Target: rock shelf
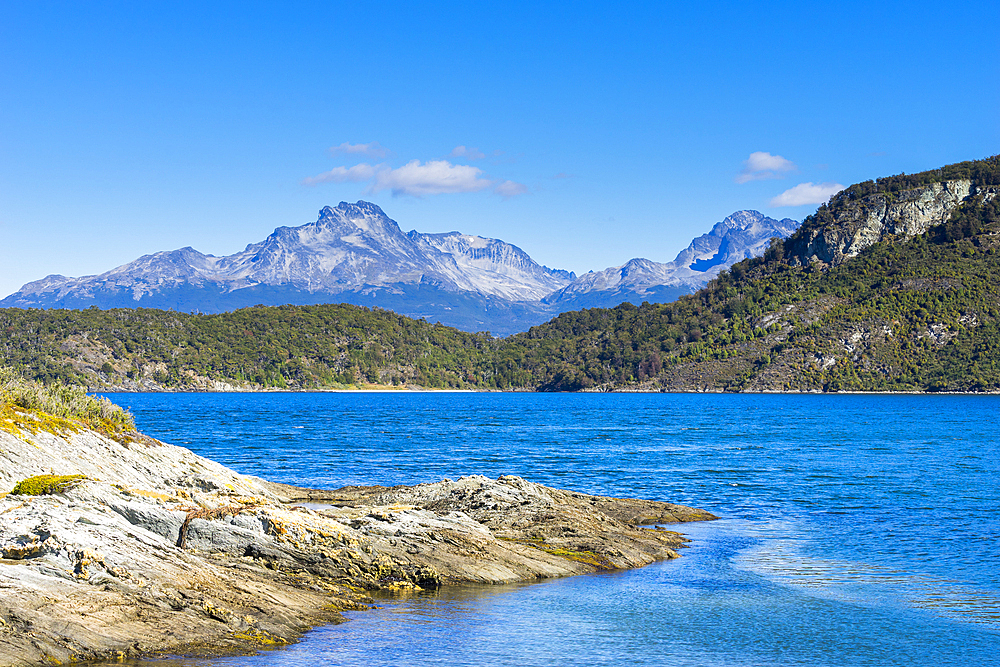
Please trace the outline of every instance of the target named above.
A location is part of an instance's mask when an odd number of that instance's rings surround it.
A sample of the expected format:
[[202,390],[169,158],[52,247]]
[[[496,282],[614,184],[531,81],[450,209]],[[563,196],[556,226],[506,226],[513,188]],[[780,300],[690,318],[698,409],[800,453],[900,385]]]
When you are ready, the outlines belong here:
[[0,490],[13,489],[19,481],[41,475],[84,476],[46,495],[6,495],[0,498],[0,667],[10,667],[141,656],[238,654],[289,643],[313,625],[343,621],[342,610],[368,608],[372,591],[415,591],[462,583],[505,583],[640,566],[675,556],[686,539],[659,524],[714,519],[708,512],[662,502],[602,497],[549,488],[511,475],[494,479],[472,476],[409,487],[349,487],[333,491],[302,489],[239,474],[187,450],[143,437],[117,440],[83,429],[64,433],[0,432]]

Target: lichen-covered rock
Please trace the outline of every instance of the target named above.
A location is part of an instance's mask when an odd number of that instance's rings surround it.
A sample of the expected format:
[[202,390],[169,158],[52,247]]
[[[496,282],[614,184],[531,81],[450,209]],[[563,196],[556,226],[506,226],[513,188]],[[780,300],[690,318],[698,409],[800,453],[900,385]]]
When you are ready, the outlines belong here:
[[[83,476],[44,495],[0,495],[0,667],[158,654],[203,654],[242,653],[291,641],[310,625],[341,620],[338,610],[361,608],[370,602],[364,590],[401,591],[436,587],[449,582],[506,582],[641,565],[675,555],[684,538],[669,531],[640,528],[636,524],[714,518],[706,513],[665,503],[605,498],[547,488],[513,476],[492,480],[479,475],[412,487],[354,487],[336,491],[298,489],[241,475],[183,449],[148,440],[120,442],[85,430],[71,433],[0,434],[0,485],[12,488],[15,480],[45,474]],[[310,508],[290,504],[305,499],[328,502]]]
[[[504,476],[494,480],[477,474],[463,478],[413,486],[385,487],[349,487],[326,493],[325,498],[311,497],[340,505],[323,513],[342,520],[370,540],[374,548],[409,566],[430,566],[441,572],[445,582],[503,583],[600,570],[638,567],[660,559],[676,557],[685,539],[675,532],[645,528],[641,526],[716,518],[702,510],[656,501],[610,498],[550,488],[515,476]],[[295,497],[295,490],[285,487],[275,491]]]

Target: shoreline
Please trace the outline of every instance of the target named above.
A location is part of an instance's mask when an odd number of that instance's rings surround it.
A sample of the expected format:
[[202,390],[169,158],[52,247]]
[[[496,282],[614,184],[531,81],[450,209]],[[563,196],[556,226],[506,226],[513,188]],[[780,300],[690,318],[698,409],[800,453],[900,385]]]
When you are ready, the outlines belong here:
[[[61,490],[47,495],[1,495],[0,506],[0,667],[23,667],[58,662],[181,655],[214,656],[246,654],[296,641],[308,627],[343,621],[340,611],[370,608],[374,591],[401,592],[434,589],[452,584],[492,584],[531,581],[590,572],[631,568],[678,556],[687,539],[661,525],[717,518],[707,512],[664,502],[603,497],[550,488],[508,475],[494,480],[478,475],[412,486],[305,489],[241,475],[185,449],[138,437],[114,440],[82,428],[74,432],[0,431],[0,488],[13,488],[16,481],[42,474],[83,475]],[[325,509],[303,508],[302,503],[325,503]]]
[[588,394],[645,394],[694,395],[710,394],[715,395],[750,395],[821,396],[853,395],[872,396],[1000,396],[1000,391],[964,392],[942,391],[840,391],[833,392],[813,391],[757,391],[739,392],[717,391],[655,391],[622,389],[609,391],[591,390],[553,392],[532,390],[466,389],[445,389],[412,387],[402,388],[378,388],[336,389],[317,388],[307,389],[273,389],[267,388],[221,389],[170,388],[157,390],[145,389],[140,390],[120,388],[100,389],[88,387],[86,392],[91,395],[114,394],[257,394],[357,393],[361,394],[374,393],[458,393],[481,394]]

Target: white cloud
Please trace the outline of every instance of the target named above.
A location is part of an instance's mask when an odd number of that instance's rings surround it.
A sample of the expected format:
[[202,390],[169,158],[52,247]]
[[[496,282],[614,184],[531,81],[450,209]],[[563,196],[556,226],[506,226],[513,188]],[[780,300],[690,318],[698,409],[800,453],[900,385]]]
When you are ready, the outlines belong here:
[[477,148],[469,148],[463,145],[459,145],[454,148],[449,155],[449,157],[456,158],[464,158],[471,161],[485,158],[485,154]]
[[744,163],[744,170],[734,179],[738,183],[745,183],[750,181],[783,178],[786,173],[798,170],[796,165],[782,156],[772,155],[767,152],[758,151],[750,154],[749,158]]
[[482,171],[478,168],[465,165],[454,165],[444,160],[435,160],[422,164],[417,160],[413,160],[398,169],[382,169],[377,171],[367,190],[370,194],[390,189],[395,196],[408,195],[419,197],[424,195],[454,193],[474,192],[486,189],[493,185],[493,181],[482,177]]
[[339,166],[321,174],[303,179],[303,185],[313,186],[323,183],[368,182],[365,194],[375,194],[389,189],[394,196],[407,195],[418,197],[426,195],[475,192],[491,189],[501,197],[507,198],[526,193],[528,189],[525,185],[509,180],[502,181],[487,178],[479,168],[467,165],[456,165],[444,160],[432,160],[423,164],[418,160],[413,160],[396,170],[384,163],[375,165],[364,163],[348,168]]
[[831,196],[844,189],[845,186],[838,183],[827,183],[815,184],[811,182],[807,182],[798,185],[773,198],[770,202],[770,207],[784,207],[826,203]]
[[367,181],[373,178],[379,168],[368,164],[363,163],[349,168],[341,167],[337,167],[313,177],[308,177],[303,180],[303,184],[313,186],[321,183],[336,182],[334,183],[351,182],[360,182]]
[[526,185],[508,180],[506,180],[495,185],[492,191],[505,199],[527,193],[528,189]]
[[383,147],[377,142],[372,142],[365,144],[353,144],[345,142],[338,146],[332,147],[327,151],[332,155],[346,154],[353,155],[364,155],[379,158],[389,156],[389,151]]

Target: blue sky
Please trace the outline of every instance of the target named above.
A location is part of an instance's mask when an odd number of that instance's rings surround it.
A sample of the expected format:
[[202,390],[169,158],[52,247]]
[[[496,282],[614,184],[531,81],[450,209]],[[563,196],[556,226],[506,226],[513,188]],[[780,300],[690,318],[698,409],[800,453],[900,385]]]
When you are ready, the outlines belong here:
[[263,238],[277,226],[310,223],[321,206],[364,199],[377,203],[406,230],[459,231],[511,241],[548,266],[583,272],[617,265],[637,256],[668,262],[693,237],[739,208],[801,219],[834,187],[884,175],[913,172],[1000,152],[1000,3],[951,8],[938,2],[742,3],[405,3],[6,2],[0,12],[0,296],[46,274],[82,275],[102,272],[146,253],[191,245],[205,253],[229,254]]

